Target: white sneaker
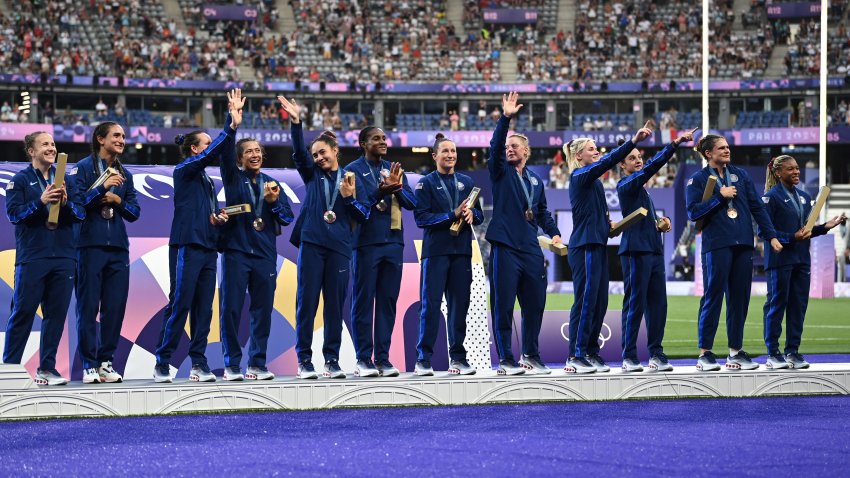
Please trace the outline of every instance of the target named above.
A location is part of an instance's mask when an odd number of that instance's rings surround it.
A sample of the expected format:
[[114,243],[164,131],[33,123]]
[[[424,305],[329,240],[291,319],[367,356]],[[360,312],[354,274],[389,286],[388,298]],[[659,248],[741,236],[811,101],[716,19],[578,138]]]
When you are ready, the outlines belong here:
[[193,365],[190,372],[189,379],[190,381],[201,382],[216,382],[216,377],[210,370],[207,364],[199,364],[197,365]]
[[317,379],[318,375],[314,367],[311,362],[305,362],[298,365],[298,373],[297,378],[302,379]]
[[120,383],[123,379],[121,375],[116,372],[113,368],[111,361],[107,361],[102,363],[98,370],[98,372],[101,382],[106,383]]
[[244,377],[239,366],[230,366],[224,368],[223,378],[227,381],[243,381]]
[[564,371],[567,373],[573,373],[582,374],[595,373],[598,369],[592,364],[584,357],[575,357],[568,360],[565,365]]
[[157,364],[154,369],[154,373],[153,376],[155,383],[172,383],[172,379],[170,371],[170,368],[168,364]]
[[546,366],[538,357],[531,357],[526,355],[522,355],[520,359],[519,364],[525,371],[526,375],[551,374],[551,369]]
[[46,385],[50,386],[65,385],[68,383],[68,380],[61,376],[58,371],[54,369],[48,370],[38,369],[34,382],[38,385]]
[[663,351],[651,357],[648,364],[648,371],[655,371],[659,372],[672,371],[673,368]]
[[372,362],[373,361],[366,359],[368,360],[358,360],[354,372],[355,376],[364,377],[375,377],[379,376],[379,372]]
[[414,373],[418,376],[434,376],[434,371],[431,365],[430,361],[418,360],[415,365]]
[[82,382],[85,384],[92,384],[101,382],[100,376],[98,373],[97,369],[93,368],[84,369],[83,374]]
[[245,378],[249,380],[273,380],[275,377],[274,373],[270,372],[265,366],[249,366],[246,371]]
[[625,358],[622,363],[622,371],[627,373],[632,372],[638,372],[643,371],[643,367],[641,366],[640,362],[632,358]]

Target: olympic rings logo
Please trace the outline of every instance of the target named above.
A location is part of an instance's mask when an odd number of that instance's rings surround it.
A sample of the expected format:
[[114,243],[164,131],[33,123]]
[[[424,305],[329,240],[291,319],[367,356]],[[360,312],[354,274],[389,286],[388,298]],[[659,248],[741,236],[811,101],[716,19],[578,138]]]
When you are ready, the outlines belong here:
[[[600,348],[604,348],[606,342],[611,339],[612,335],[611,329],[608,324],[602,323],[602,329],[599,335],[599,340],[601,341]],[[569,322],[565,322],[560,328],[560,332],[563,338],[569,343],[568,331],[569,327]]]

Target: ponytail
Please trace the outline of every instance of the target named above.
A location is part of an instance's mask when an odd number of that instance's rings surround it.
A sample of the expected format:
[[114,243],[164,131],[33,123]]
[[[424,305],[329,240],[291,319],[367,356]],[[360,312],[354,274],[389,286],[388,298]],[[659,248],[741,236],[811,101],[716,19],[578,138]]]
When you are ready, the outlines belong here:
[[568,171],[571,173],[577,169],[581,168],[582,166],[577,158],[578,154],[583,150],[588,142],[592,142],[594,140],[584,137],[586,138],[579,138],[572,140],[561,148],[567,158]]
[[791,155],[781,155],[771,159],[767,166],[766,172],[765,189],[765,193],[774,187],[779,181],[775,173],[789,160],[797,161]]

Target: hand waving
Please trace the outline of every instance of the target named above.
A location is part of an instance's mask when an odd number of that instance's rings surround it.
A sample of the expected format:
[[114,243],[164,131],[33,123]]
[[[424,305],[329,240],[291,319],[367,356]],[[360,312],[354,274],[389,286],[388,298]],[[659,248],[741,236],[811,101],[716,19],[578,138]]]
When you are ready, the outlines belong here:
[[294,98],[288,101],[283,95],[278,95],[277,98],[281,104],[283,108],[288,114],[292,123],[300,123],[300,109],[296,102]]
[[229,114],[231,115],[231,128],[236,129],[242,123],[242,112],[246,98],[242,96],[241,89],[236,88],[227,93]]
[[510,92],[509,94],[503,95],[502,102],[502,106],[503,114],[508,117],[511,117],[517,113],[524,106],[521,104],[517,104],[518,98],[518,92]]

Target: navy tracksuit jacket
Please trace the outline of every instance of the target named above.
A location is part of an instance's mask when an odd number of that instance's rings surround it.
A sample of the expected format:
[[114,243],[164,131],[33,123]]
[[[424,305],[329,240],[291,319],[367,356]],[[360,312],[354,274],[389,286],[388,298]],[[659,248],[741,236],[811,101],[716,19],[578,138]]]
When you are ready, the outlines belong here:
[[[416,204],[415,215],[417,226],[424,229],[422,248],[422,272],[420,280],[420,324],[417,348],[419,360],[430,361],[437,336],[441,312],[442,297],[445,293],[447,304],[447,330],[450,360],[466,360],[466,351],[463,344],[466,332],[466,318],[470,301],[470,293],[472,277],[471,263],[473,234],[470,226],[466,223],[456,237],[452,236],[449,229],[456,219],[454,211],[468,196],[474,185],[471,177],[458,173],[445,175],[435,171],[420,179],[415,189]],[[473,210],[473,224],[477,225],[483,223],[483,215],[478,201]]]
[[[140,210],[135,191],[132,175],[116,161],[113,165],[126,180],[121,186],[112,188],[111,192],[121,198],[121,204],[111,207],[113,211],[111,219],[106,219],[102,214],[104,206],[99,203],[108,191],[101,185],[90,190],[92,184],[100,177],[106,166],[106,161],[89,155],[77,163],[73,174],[86,211],[86,217],[80,227],[78,243],[76,306],[80,356],[84,369],[97,368],[102,362],[111,362],[117,347],[124,318],[129,289],[129,242],[125,222],[134,222],[139,218]],[[100,310],[100,323],[98,328],[97,318]]]
[[[703,280],[705,291],[700,303],[698,327],[698,346],[703,349],[713,349],[724,292],[727,298],[727,311],[726,315],[728,346],[733,349],[742,349],[743,333],[752,286],[752,262],[754,243],[752,223],[754,219],[758,225],[758,235],[766,241],[765,249],[771,247],[766,243],[777,236],[751,179],[744,169],[728,164],[724,177],[720,177],[719,172],[708,166],[696,172],[688,181],[686,188],[686,203],[689,219],[693,221],[703,220],[701,257],[703,266]],[[704,190],[710,174],[718,178],[713,194],[707,201],[701,201]],[[737,195],[732,201],[722,197],[719,190],[724,183],[736,187]],[[726,212],[731,207],[737,211],[737,218],[731,219]]]
[[213,182],[204,169],[221,155],[225,155],[223,161],[235,162],[235,131],[230,126],[231,119],[229,113],[222,131],[205,150],[198,154],[185,159],[176,166],[173,174],[174,186],[174,214],[169,243],[169,259],[170,283],[169,302],[164,312],[164,319],[156,355],[157,364],[169,364],[173,352],[177,346],[182,335],[186,319],[190,315],[191,340],[189,354],[193,365],[206,364],[207,337],[209,333],[216,282],[216,264],[221,228],[210,223],[210,215],[219,210]]
[[[241,367],[242,350],[238,335],[246,288],[250,296],[250,341],[247,366],[252,367],[265,367],[268,340],[270,332],[277,273],[277,261],[276,238],[280,233],[280,227],[290,224],[294,219],[290,204],[282,188],[273,178],[261,172],[256,177],[237,167],[235,154],[224,153],[220,165],[227,205],[251,204],[252,212],[231,216],[222,229],[222,265],[220,289],[220,334],[225,367]],[[278,184],[279,198],[273,204],[264,200],[264,184]],[[255,218],[261,218],[264,226],[262,231],[257,231],[253,225]]]
[[569,194],[572,207],[573,230],[569,240],[568,257],[573,277],[575,301],[571,309],[569,331],[569,357],[581,357],[598,354],[599,350],[598,339],[607,309],[609,278],[606,246],[610,229],[610,218],[603,186],[599,178],[623,160],[636,146],[629,140],[622,145],[608,153],[596,162],[576,170],[570,175]]
[[76,228],[86,215],[72,175],[66,174],[65,179],[68,201],[60,210],[58,226],[55,230],[49,230],[46,226],[50,206],[42,203],[40,197],[47,185],[54,182],[55,166],[50,166],[47,179],[31,165],[11,177],[6,189],[6,207],[8,220],[15,225],[16,249],[14,292],[10,316],[7,324],[3,357],[3,363],[21,363],[25,347],[31,331],[35,314],[40,304],[42,311],[42,318],[39,351],[39,369],[48,370],[55,369],[57,351],[61,338],[75,280]]
[[[786,342],[784,350],[785,354],[798,352],[800,345],[806,311],[808,303],[811,274],[810,240],[794,241],[794,234],[803,227],[812,209],[812,198],[805,192],[795,187],[790,191],[781,182],[765,193],[762,199],[769,217],[776,230],[777,237],[783,245],[783,250],[776,254],[770,247],[765,247],[765,252],[768,293],[764,309],[764,337],[769,355],[779,354],[779,339],[782,332],[782,318],[786,316]],[[816,225],[812,231],[812,237],[827,234],[825,225]]]
[[641,319],[645,314],[649,354],[653,356],[663,352],[662,344],[667,312],[666,278],[663,254],[662,233],[656,229],[657,218],[653,202],[644,185],[653,178],[654,174],[669,161],[676,151],[676,144],[670,143],[655,155],[643,168],[620,180],[617,186],[617,190],[622,211],[624,217],[641,207],[646,208],[649,213],[645,218],[624,231],[618,251],[624,276],[624,295],[622,313],[622,357],[637,360],[637,341]]
[[[547,206],[543,181],[528,168],[524,169],[521,176],[507,161],[505,148],[510,118],[503,115],[498,122],[491,139],[488,168],[493,190],[493,214],[486,233],[486,240],[491,243],[490,272],[491,292],[490,296],[494,338],[500,360],[514,358],[511,348],[511,340],[514,302],[518,299],[522,312],[522,354],[532,357],[539,357],[538,338],[545,306],[547,282],[543,255],[537,239],[539,227],[549,236],[561,235]],[[534,220],[526,220],[525,211],[530,208],[534,212]],[[526,191],[532,196],[530,205]]]
[[[299,248],[296,311],[296,352],[299,363],[311,362],[314,325],[320,294],[323,298],[324,328],[323,357],[326,362],[339,360],[339,351],[341,343],[343,307],[348,285],[350,260],[353,246],[352,221],[361,223],[369,218],[369,208],[353,197],[343,198],[337,190],[344,174],[342,169],[326,172],[315,163],[304,141],[302,123],[291,123],[291,130],[296,168],[305,184],[306,197],[291,237],[292,244]],[[337,215],[333,223],[325,222],[324,213],[330,209]]]
[[[378,188],[382,170],[389,170],[391,163],[384,159],[374,163],[362,156],[344,168],[346,172],[353,172],[356,177],[356,199],[370,210],[368,219],[355,228],[352,264],[354,285],[351,304],[352,334],[358,360],[369,360],[373,354],[376,361],[388,359],[403,269],[403,256],[404,240],[403,229],[391,230],[391,196],[382,198]],[[403,189],[393,195],[403,209],[413,210],[415,206],[414,195],[408,184],[407,177],[402,175]],[[383,198],[387,207],[384,211],[378,210],[376,206]]]

